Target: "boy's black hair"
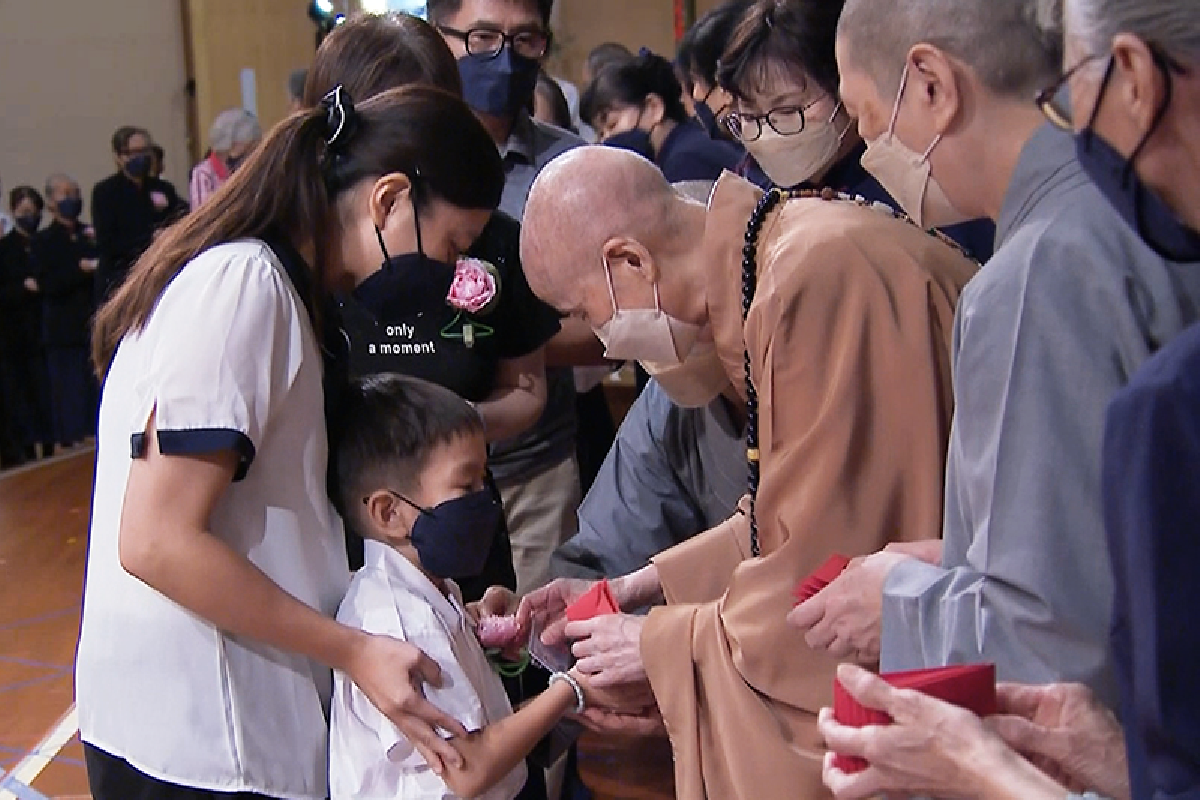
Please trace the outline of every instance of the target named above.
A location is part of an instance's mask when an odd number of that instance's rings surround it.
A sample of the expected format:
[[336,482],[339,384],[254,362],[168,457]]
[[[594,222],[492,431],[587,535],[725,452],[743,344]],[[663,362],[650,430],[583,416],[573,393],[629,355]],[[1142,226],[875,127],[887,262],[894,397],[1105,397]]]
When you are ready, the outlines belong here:
[[363,497],[382,488],[408,493],[416,486],[431,450],[460,436],[484,433],[483,423],[477,411],[467,402],[445,388],[419,379],[392,373],[383,373],[353,380],[339,409],[334,457],[336,476],[335,504],[348,524],[353,517],[349,513]]

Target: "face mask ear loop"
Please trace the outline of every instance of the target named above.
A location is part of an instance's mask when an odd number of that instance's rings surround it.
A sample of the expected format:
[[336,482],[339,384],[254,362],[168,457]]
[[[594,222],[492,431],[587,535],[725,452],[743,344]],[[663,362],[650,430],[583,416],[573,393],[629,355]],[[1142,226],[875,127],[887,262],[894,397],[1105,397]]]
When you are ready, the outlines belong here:
[[[432,511],[424,508],[418,505],[400,493],[388,489],[389,494],[400,500],[422,514],[428,515],[432,515]],[[363,502],[367,502],[365,498]]]
[[380,248],[384,257],[385,263],[391,264],[391,259],[380,228],[377,224],[375,230]]
[[607,283],[610,293],[610,298],[612,305],[614,319],[618,312],[618,308],[613,280],[610,266],[607,257],[602,257],[602,262],[606,277]]
[[660,294],[659,285],[656,281],[653,285],[655,308],[656,315],[662,315],[662,312],[660,300]]
[[921,163],[927,162],[929,157],[932,152],[942,139],[943,135],[939,132],[921,157]]
[[903,71],[888,130],[888,136],[894,136],[900,108],[906,85],[908,72],[908,65],[906,63]]

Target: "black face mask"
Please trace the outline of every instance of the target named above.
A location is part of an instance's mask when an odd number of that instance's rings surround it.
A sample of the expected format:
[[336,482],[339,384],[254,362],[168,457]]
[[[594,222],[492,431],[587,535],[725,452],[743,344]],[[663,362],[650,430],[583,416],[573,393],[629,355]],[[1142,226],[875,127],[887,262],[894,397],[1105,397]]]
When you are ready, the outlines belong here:
[[444,303],[454,278],[454,266],[424,255],[419,218],[414,205],[414,221],[416,226],[417,252],[394,257],[389,254],[380,229],[376,227],[377,238],[383,257],[382,267],[353,290],[351,294],[356,302],[378,320],[398,313],[399,307],[419,309],[434,308]]
[[125,170],[130,177],[140,180],[149,176],[153,163],[152,155],[144,154],[140,154],[130,157],[125,164]]
[[398,493],[391,493],[420,512],[411,530],[411,540],[425,569],[439,578],[463,579],[476,577],[483,572],[504,512],[491,489],[486,488],[442,503],[432,509],[424,509]]
[[1161,198],[1141,181],[1134,168],[1137,157],[1157,129],[1171,102],[1172,80],[1172,66],[1163,55],[1155,53],[1156,64],[1164,74],[1167,91],[1162,107],[1158,112],[1150,129],[1128,159],[1097,134],[1093,128],[1115,64],[1110,60],[1089,124],[1076,137],[1077,155],[1082,167],[1110,203],[1151,249],[1165,259],[1177,262],[1200,262],[1200,233],[1186,226]]

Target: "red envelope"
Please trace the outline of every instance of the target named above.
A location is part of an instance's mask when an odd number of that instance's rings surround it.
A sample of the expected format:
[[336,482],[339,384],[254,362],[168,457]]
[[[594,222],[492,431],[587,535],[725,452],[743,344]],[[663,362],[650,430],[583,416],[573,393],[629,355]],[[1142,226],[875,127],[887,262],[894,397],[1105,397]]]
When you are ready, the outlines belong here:
[[[998,710],[996,688],[995,668],[993,664],[966,665],[881,674],[884,680],[895,687],[915,690],[966,709],[981,717],[995,714]],[[853,727],[891,724],[891,718],[882,712],[864,707],[850,696],[839,681],[834,682],[834,716],[839,723]],[[867,769],[868,762],[856,757],[837,755],[834,764],[847,775]]]
[[851,559],[842,555],[834,554],[824,564],[801,582],[794,592],[797,605],[810,599],[834,580],[847,568]]
[[601,580],[566,609],[566,615],[569,622],[577,622],[587,620],[597,616],[619,613],[620,609],[612,593],[607,580]]

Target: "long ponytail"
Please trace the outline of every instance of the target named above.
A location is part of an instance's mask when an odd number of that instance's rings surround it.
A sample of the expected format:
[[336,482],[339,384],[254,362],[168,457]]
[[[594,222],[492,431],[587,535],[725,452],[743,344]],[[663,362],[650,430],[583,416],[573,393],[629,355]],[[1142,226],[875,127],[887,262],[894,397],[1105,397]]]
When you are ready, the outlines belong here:
[[161,233],[137,261],[125,281],[97,313],[93,322],[92,361],[97,374],[102,381],[123,336],[144,329],[161,294],[189,261],[211,246],[244,238],[260,238],[274,230],[287,235],[304,230],[305,238],[317,244],[312,283],[318,287],[324,272],[324,257],[319,244],[327,241],[331,201],[325,185],[321,164],[325,147],[326,112],[319,108],[298,112],[276,126],[223,187],[204,205]]

